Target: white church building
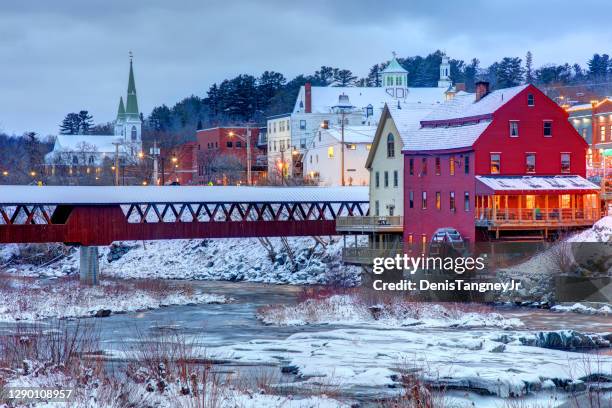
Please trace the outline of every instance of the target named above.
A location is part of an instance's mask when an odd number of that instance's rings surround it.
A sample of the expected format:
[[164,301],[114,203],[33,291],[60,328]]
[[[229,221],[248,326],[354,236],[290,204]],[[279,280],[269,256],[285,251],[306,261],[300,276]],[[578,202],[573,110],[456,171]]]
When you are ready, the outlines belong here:
[[124,106],[124,98],[120,97],[117,117],[114,123],[114,134],[106,135],[58,134],[55,138],[54,149],[45,156],[45,164],[55,170],[55,166],[68,167],[100,167],[106,159],[115,160],[117,154],[120,161],[126,164],[134,164],[138,159],[138,155],[142,149],[142,123],[139,110],[133,68],[132,56],[130,58],[129,76],[126,102]]

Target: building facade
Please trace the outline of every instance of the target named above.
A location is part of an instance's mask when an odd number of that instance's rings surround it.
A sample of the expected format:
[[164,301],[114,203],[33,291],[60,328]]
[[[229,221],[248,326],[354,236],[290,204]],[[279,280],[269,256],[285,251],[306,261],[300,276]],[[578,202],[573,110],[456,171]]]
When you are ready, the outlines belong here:
[[292,156],[294,152],[291,141],[291,114],[283,114],[269,117],[267,121],[267,160],[268,176],[271,182],[277,184],[281,183],[285,179],[295,176],[301,175],[300,167],[294,168],[302,163],[297,160],[293,160]]
[[341,129],[320,128],[314,138],[310,141],[310,145],[304,156],[304,164],[305,176],[314,183],[323,186],[342,186],[342,150],[343,146],[341,142],[344,138],[344,182],[346,186],[367,186],[369,182],[369,174],[365,165],[372,143],[376,127],[372,126],[345,126],[343,138]]
[[102,166],[104,162],[109,160],[113,162],[117,160],[126,165],[136,164],[138,160],[138,156],[142,149],[142,123],[138,105],[132,59],[130,56],[130,61],[126,104],[124,105],[124,98],[120,97],[118,111],[114,126],[114,134],[108,135],[61,134],[56,136],[53,150],[45,156],[45,165],[53,175],[57,171],[65,170],[64,173],[71,174],[80,167],[93,168]]
[[567,120],[567,113],[532,84],[488,92],[488,83],[478,83],[476,95],[463,94],[440,106],[421,121],[421,125],[411,138],[404,139],[404,242],[411,245],[420,242],[426,245],[439,228],[452,228],[459,232],[463,239],[470,242],[503,238],[512,239],[544,238],[556,231],[591,226],[599,217],[598,186],[586,180],[586,154],[588,145]]
[[247,148],[246,137],[250,138],[251,171],[253,184],[259,184],[267,178],[267,162],[265,152],[265,148],[261,146],[259,139],[260,128],[254,127],[233,126],[235,127],[217,127],[197,131],[196,136],[194,160],[196,161],[196,174],[194,178],[194,184],[205,184],[212,183],[216,185],[241,184],[247,183]]

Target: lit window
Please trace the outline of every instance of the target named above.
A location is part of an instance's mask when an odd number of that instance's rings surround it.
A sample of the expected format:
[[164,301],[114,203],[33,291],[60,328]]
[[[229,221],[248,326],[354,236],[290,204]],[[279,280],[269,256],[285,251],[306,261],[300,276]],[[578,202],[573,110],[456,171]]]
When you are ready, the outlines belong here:
[[600,129],[600,142],[605,142],[606,138],[606,130],[605,126],[601,126]]
[[455,201],[455,194],[454,192],[450,192],[449,195],[449,204],[450,210],[454,212],[456,210]]
[[334,158],[334,148],[335,147],[332,146],[328,147],[328,158]]
[[571,169],[571,163],[570,154],[568,153],[561,153],[561,173],[570,173]]
[[356,150],[356,144],[347,144],[347,149],[350,150]]
[[454,175],[455,173],[455,158],[454,156],[450,156],[449,161],[449,171],[450,175]]
[[510,121],[510,137],[518,137],[519,135],[519,122],[517,121]]
[[535,173],[536,157],[535,153],[530,153],[526,154],[526,173]]
[[369,151],[371,150],[371,144],[367,144],[366,146],[366,150]]
[[469,192],[465,192],[464,195],[464,211],[470,211],[470,194]]
[[427,194],[424,190],[422,193],[422,209],[427,209]]
[[501,159],[500,158],[500,154],[491,154],[490,157],[490,173],[493,174],[499,174],[500,172],[500,164]]
[[435,195],[435,206],[437,210],[440,210],[441,208],[441,192],[436,192]]
[[543,133],[545,137],[551,137],[552,135],[552,121],[544,121],[543,124]]

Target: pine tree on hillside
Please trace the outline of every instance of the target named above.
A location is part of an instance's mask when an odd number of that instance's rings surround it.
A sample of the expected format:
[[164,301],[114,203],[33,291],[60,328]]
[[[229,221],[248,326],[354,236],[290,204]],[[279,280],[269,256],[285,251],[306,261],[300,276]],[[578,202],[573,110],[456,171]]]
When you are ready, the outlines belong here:
[[90,133],[90,129],[94,126],[93,117],[93,116],[89,114],[87,110],[81,110],[78,115],[79,119],[79,131],[80,133],[85,135]]
[[80,130],[80,119],[79,114],[75,113],[68,113],[60,125],[60,134],[66,134],[71,135],[78,134]]
[[596,53],[587,63],[589,69],[588,72],[588,76],[591,78],[597,78],[595,79],[605,78],[612,70],[612,65],[609,57],[606,53],[601,55]]
[[365,82],[366,86],[373,87],[380,87],[381,85],[381,73],[384,68],[383,68],[382,64],[376,64],[371,67],[367,77],[365,78]]
[[494,75],[495,79],[495,87],[499,89],[502,88],[511,87],[519,85],[523,82],[523,78],[524,70],[521,64],[521,59],[517,57],[504,57],[499,63],[495,63],[491,66],[491,70],[490,74]]
[[533,57],[531,51],[528,51],[526,55],[525,62],[525,79],[526,83],[531,84],[532,84],[534,80],[533,73]]
[[334,79],[333,85],[340,87],[353,86],[357,78],[350,70],[346,69],[339,69],[334,72],[333,81]]
[[322,86],[328,86],[332,84],[334,80],[334,76],[338,69],[327,66],[322,66],[319,70],[315,72],[314,76],[319,84]]

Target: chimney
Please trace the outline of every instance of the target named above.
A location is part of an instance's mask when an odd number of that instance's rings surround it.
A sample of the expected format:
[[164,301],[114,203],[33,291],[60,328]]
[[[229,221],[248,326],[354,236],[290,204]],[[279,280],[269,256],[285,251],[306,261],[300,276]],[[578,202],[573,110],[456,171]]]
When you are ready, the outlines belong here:
[[475,91],[476,97],[475,102],[479,101],[489,93],[489,82],[485,81],[479,81],[475,83],[476,89],[476,93]]
[[312,93],[311,84],[312,83],[309,82],[305,83],[305,113],[311,113],[312,111]]
[[455,90],[458,92],[462,91],[466,91],[466,87],[465,83],[456,83],[455,86]]

